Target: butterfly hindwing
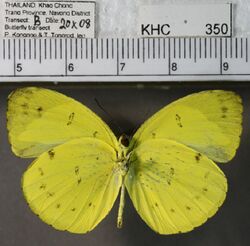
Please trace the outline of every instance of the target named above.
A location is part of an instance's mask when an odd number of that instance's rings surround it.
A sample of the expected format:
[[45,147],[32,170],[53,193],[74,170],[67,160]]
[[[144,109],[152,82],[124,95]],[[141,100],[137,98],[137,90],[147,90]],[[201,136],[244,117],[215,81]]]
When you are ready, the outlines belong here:
[[116,152],[111,146],[100,140],[88,138],[81,138],[67,142],[46,152],[41,155],[28,169],[25,173],[22,180],[23,192],[30,207],[43,221],[59,230],[66,230],[75,233],[85,233],[93,229],[108,213],[112,207],[120,189],[121,183],[121,178],[116,169]]
[[210,217],[214,215],[225,199],[227,190],[227,182],[225,176],[215,163],[202,154],[174,141],[162,139],[150,140],[144,142],[134,149],[131,155],[129,165],[129,171],[126,178],[126,186],[130,196],[137,211],[145,222],[155,231],[161,234],[172,234],[189,231],[205,222]]
[[218,90],[211,90],[189,95],[174,102],[165,107],[154,115],[141,126],[133,138],[130,147],[132,149],[145,141],[149,139],[158,139],[162,138],[174,140],[192,148],[206,155],[214,161],[223,162],[227,162],[233,158],[239,145],[242,128],[242,107],[241,98],[233,92]]
[[20,157],[36,157],[53,147],[79,137],[93,137],[104,141],[112,146],[116,145],[116,138],[109,128],[99,117],[86,107],[80,103],[64,95],[54,91],[46,89],[34,87],[26,87],[28,88],[19,89],[13,92],[9,97],[7,114],[9,137],[13,152]]

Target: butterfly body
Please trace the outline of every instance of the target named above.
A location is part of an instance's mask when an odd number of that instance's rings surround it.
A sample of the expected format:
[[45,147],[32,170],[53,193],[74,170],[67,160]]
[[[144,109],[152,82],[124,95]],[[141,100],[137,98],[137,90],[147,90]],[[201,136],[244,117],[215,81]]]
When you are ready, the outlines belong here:
[[228,187],[226,177],[214,161],[227,162],[233,158],[239,145],[242,128],[242,106],[240,97],[233,92],[215,90],[196,93],[178,100],[165,107],[154,115],[141,126],[130,141],[124,134],[118,140],[108,126],[95,114],[86,107],[70,98],[54,91],[40,88],[28,87],[16,91],[10,94],[7,113],[9,136],[13,152],[18,156],[26,158],[35,157],[36,159],[24,174],[22,181],[23,193],[31,209],[45,222],[60,230],[66,230],[73,233],[85,233],[95,228],[104,218],[108,214],[119,194],[120,199],[117,222],[119,229],[123,224],[123,214],[125,203],[125,194],[127,190],[136,210],[147,225],[160,234],[172,234],[190,231],[204,223],[207,219],[214,215],[225,200]]

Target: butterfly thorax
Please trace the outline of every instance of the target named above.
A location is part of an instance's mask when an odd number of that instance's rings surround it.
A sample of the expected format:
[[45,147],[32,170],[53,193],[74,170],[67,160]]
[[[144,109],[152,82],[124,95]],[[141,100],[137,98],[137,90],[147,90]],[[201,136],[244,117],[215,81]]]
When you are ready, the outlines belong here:
[[128,171],[128,162],[130,154],[128,154],[128,149],[129,141],[128,137],[124,134],[119,138],[119,145],[117,153],[117,158],[116,162],[117,164],[116,171],[118,171],[119,172],[121,176],[125,177]]

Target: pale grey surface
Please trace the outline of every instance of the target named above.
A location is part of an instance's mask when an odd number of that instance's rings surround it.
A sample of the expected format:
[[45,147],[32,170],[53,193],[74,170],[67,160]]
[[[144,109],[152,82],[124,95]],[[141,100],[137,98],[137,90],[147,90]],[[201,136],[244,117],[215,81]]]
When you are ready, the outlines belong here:
[[92,232],[86,235],[75,235],[65,232],[59,232],[45,224],[30,211],[23,197],[20,186],[21,176],[32,160],[16,158],[11,152],[8,142],[6,128],[6,100],[9,93],[19,86],[6,86],[0,85],[0,183],[0,246],[35,246],[54,245],[109,246],[114,245],[125,246],[177,246],[181,245],[188,246],[233,246],[237,245],[244,246],[249,245],[250,218],[250,181],[249,177],[250,169],[249,157],[250,153],[250,85],[230,84],[226,86],[214,85],[207,86],[196,83],[191,85],[175,84],[167,90],[168,86],[142,87],[115,86],[84,86],[78,85],[74,86],[68,85],[51,87],[84,103],[101,116],[105,121],[110,122],[109,118],[97,105],[94,100],[95,97],[124,130],[128,134],[132,132],[146,119],[152,114],[166,104],[187,94],[205,89],[221,88],[234,90],[242,96],[244,104],[244,130],[241,144],[236,157],[231,163],[221,166],[229,180],[229,190],[225,204],[214,217],[202,226],[189,233],[170,236],[160,236],[149,229],[136,213],[128,197],[125,212],[125,221],[123,230],[116,229],[117,203],[105,220]]
[[234,34],[238,36],[250,35],[250,0],[229,0],[231,1],[223,0],[124,0],[96,0],[97,6],[97,37],[115,37],[119,36],[126,37],[131,36],[133,37],[138,35],[138,13],[140,6],[145,5],[153,5],[176,4],[204,4],[225,3],[230,2],[234,4],[233,11],[233,18]]

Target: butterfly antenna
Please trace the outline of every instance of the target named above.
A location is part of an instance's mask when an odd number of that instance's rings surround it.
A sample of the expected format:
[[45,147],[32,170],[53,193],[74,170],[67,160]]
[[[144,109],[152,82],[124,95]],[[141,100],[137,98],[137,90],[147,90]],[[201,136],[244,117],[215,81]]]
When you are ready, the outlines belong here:
[[99,103],[99,102],[96,98],[94,99],[99,108],[110,118],[113,125],[115,125],[120,132],[119,136],[120,135],[125,132],[123,130],[122,128],[121,128],[117,122],[118,121],[115,121],[111,114],[105,110],[103,106]]
[[[132,132],[132,136],[136,133],[139,128],[140,128],[141,124],[136,124],[138,125],[134,127]],[[145,118],[149,118],[148,114],[149,116],[149,110],[148,110],[145,115],[148,116]]]

